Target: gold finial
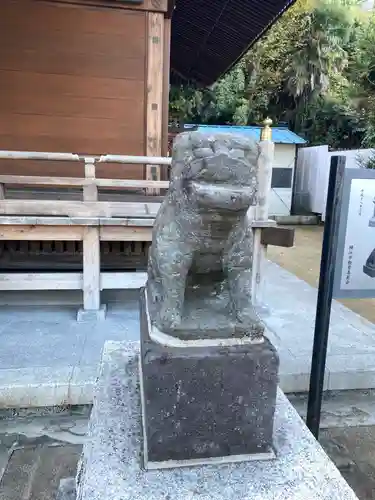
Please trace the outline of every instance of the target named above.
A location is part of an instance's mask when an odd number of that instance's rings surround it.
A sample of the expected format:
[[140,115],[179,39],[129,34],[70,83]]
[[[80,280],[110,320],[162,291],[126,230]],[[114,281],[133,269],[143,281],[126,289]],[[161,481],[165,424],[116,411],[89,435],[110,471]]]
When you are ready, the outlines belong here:
[[271,126],[273,122],[271,121],[273,120],[267,117],[263,122],[263,128],[261,129],[260,140],[263,141],[271,141],[272,139],[272,131]]

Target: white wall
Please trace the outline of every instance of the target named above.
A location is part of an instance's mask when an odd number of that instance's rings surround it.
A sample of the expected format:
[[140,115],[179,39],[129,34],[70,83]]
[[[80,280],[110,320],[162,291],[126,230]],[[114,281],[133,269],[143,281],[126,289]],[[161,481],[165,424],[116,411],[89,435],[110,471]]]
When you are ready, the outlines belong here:
[[275,144],[275,151],[274,162],[273,167],[280,167],[287,168],[285,167],[294,168],[295,159],[296,153],[296,148],[295,144]]
[[270,199],[270,215],[290,215],[292,199],[292,192],[296,153],[296,144],[275,144],[275,152],[273,168],[289,168],[293,170],[291,188],[272,188]]
[[299,148],[295,174],[296,178],[295,185],[295,191],[293,194],[295,209],[297,213],[313,213],[320,214],[324,222],[325,218],[326,204],[328,186],[331,156],[346,156],[346,168],[360,168],[358,161],[359,156],[364,160],[368,159],[373,150],[369,149],[339,151],[329,152],[327,145],[313,147]]

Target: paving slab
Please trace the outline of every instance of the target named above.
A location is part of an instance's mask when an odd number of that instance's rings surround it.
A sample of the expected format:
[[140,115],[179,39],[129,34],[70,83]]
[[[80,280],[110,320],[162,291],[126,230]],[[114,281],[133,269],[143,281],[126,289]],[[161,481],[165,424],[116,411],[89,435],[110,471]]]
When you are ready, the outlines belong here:
[[375,437],[375,430],[374,426],[363,426],[357,427],[323,429],[320,435],[320,443],[338,468],[345,479],[350,485],[361,500],[375,500],[375,453],[374,449]]
[[10,458],[0,485],[0,500],[55,500],[61,476],[62,477],[68,477],[75,473],[75,470],[82,447],[81,445],[71,445],[55,443],[32,446],[26,449],[22,448],[14,450]]
[[[120,302],[109,302],[105,321],[76,322],[77,308],[67,302],[65,306],[0,306],[0,408],[91,404],[103,345],[108,340],[139,340],[138,291],[121,292]],[[302,392],[308,389],[312,349],[317,290],[276,264],[269,262],[266,274],[265,296],[268,312],[263,313],[268,335],[278,350],[280,357],[280,385],[285,393]],[[375,325],[334,300],[332,311],[325,388],[330,390],[367,389],[375,388]]]
[[89,414],[89,408],[83,408],[79,411],[68,410],[60,411],[57,407],[53,409],[33,410],[29,409],[13,413],[3,411],[0,416],[0,500],[56,500],[57,491],[61,480],[75,474],[78,460],[86,434]]
[[[269,313],[263,318],[267,326],[271,341],[275,344],[279,351],[281,362],[281,386],[285,392],[299,392],[307,390],[310,370],[317,295],[317,289],[311,286],[276,264],[269,261],[264,295]],[[375,387],[375,325],[352,311],[337,301],[333,301],[332,308],[329,339],[325,388],[329,390],[362,389]],[[283,379],[284,373],[288,373],[288,384],[283,388]],[[301,370],[293,369],[293,364]],[[296,387],[293,391],[293,379]]]

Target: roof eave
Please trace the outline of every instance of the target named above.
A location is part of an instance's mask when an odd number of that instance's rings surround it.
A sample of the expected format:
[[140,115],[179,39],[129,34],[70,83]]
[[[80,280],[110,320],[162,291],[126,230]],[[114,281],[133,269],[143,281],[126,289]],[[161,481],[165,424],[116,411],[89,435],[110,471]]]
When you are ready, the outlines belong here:
[[[258,35],[247,47],[235,61],[223,72],[219,78],[221,78],[231,70],[244,56],[250,49],[252,47],[260,40],[288,9],[298,0],[290,0],[288,4],[284,6],[284,7]],[[212,85],[217,79],[211,83],[208,85]]]

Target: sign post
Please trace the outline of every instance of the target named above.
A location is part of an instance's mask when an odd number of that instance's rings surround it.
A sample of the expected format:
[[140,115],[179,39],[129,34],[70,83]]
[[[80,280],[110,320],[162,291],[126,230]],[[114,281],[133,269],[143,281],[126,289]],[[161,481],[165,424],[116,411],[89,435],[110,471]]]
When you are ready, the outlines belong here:
[[316,313],[313,349],[310,377],[310,382],[306,424],[314,436],[318,440],[326,360],[330,318],[334,279],[336,252],[337,254],[338,233],[340,214],[341,197],[346,158],[342,156],[333,156],[331,160],[329,183],[327,195],[327,202],[322,251]]
[[331,159],[330,177],[327,198],[327,207],[322,252],[313,348],[306,424],[314,435],[318,439],[326,359],[332,298],[375,298],[375,170],[359,168],[345,169],[345,157],[336,156]]

